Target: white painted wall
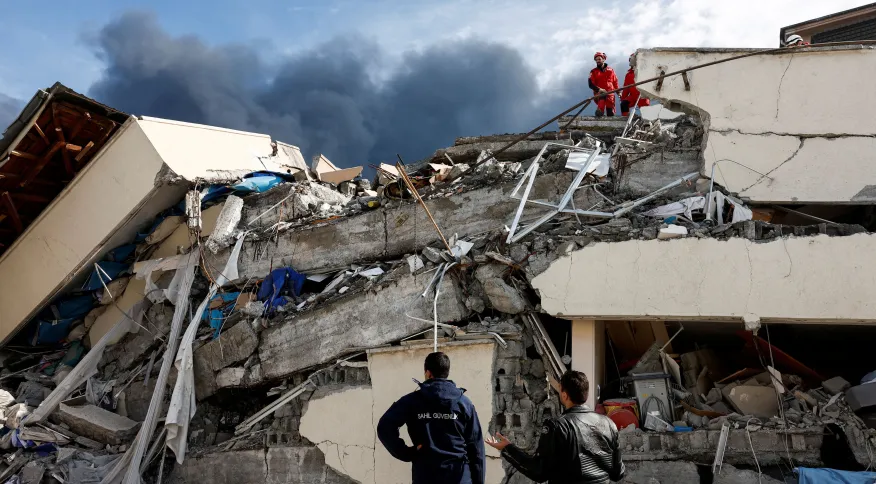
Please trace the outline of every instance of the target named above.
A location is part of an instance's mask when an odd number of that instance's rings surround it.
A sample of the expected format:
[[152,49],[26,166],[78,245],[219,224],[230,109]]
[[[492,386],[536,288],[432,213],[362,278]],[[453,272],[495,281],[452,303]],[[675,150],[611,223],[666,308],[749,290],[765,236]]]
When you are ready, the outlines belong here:
[[571,334],[572,370],[583,372],[587,377],[590,384],[590,389],[586,403],[590,408],[595,409],[599,388],[604,382],[605,342],[605,327],[602,321],[583,319],[576,319],[571,322]]
[[[631,241],[594,244],[555,261],[549,269],[534,279],[533,285],[540,292],[543,309],[549,313],[569,318],[608,319],[688,319],[742,321],[746,315],[755,315],[763,321],[780,322],[809,322],[876,323],[876,257],[876,234],[858,234],[844,237],[796,237],[756,243],[740,237],[726,240],[686,238],[667,241]],[[571,280],[568,274],[583,274]]]
[[[376,484],[409,484],[411,476],[410,464],[397,461],[383,448],[376,436],[376,425],[383,413],[398,399],[417,388],[412,378],[423,381],[423,360],[433,350],[430,346],[395,347],[369,351],[369,370],[372,382],[371,388],[354,387],[317,399],[310,400],[301,419],[300,432],[302,436],[317,444],[326,456],[326,462],[330,467],[363,483]],[[478,411],[483,430],[486,435],[492,414],[493,368],[495,345],[492,341],[472,341],[445,345],[438,348],[451,358],[451,379],[459,386],[467,389],[466,394],[472,401]],[[487,446],[487,483],[499,483],[504,477],[499,454]],[[405,427],[400,434],[411,445]],[[370,416],[361,412],[371,407]]]
[[[715,161],[729,159],[745,165],[769,178],[727,161],[721,161],[714,180],[730,190],[755,201],[772,202],[876,203],[876,121],[871,114],[876,108],[873,81],[876,76],[876,48],[865,47],[813,48],[772,55],[760,55],[703,68],[687,73],[692,88],[686,92],[681,76],[667,77],[658,93],[653,82],[638,87],[650,97],[676,102],[701,112],[708,127],[707,143],[703,152],[703,175],[710,176]],[[709,49],[646,49],[637,51],[637,80],[659,75],[661,68],[669,72],[743,54],[749,50]]]

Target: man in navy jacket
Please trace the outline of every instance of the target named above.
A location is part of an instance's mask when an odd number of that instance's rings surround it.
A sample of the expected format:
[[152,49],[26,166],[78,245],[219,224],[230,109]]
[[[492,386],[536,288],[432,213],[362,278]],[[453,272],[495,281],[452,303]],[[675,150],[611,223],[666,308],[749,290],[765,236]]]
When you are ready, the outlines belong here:
[[[412,462],[412,484],[483,484],[485,480],[485,457],[483,436],[476,410],[470,399],[463,395],[465,389],[459,388],[448,378],[450,369],[450,357],[440,352],[428,354],[424,364],[426,382],[419,384],[419,389],[406,395],[392,405],[380,419],[377,428],[377,434],[382,444],[393,457],[405,462]],[[413,446],[408,447],[400,437],[399,428],[406,424]]]

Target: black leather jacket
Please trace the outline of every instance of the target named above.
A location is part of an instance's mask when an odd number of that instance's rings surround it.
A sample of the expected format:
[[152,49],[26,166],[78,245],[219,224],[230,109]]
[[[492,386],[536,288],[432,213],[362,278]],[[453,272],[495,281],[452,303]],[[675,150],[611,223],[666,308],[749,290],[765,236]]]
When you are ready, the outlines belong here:
[[584,404],[567,409],[560,418],[544,421],[536,454],[531,456],[512,444],[507,446],[502,452],[502,456],[524,475],[535,482],[548,482],[552,484],[603,484],[622,479],[625,471],[618,445],[618,432],[614,422],[607,417],[596,413]]

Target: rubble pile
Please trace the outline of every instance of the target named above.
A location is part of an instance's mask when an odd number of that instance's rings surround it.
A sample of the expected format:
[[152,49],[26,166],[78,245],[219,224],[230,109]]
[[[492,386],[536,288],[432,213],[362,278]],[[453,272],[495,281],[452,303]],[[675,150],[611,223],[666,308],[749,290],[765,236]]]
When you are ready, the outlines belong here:
[[[158,481],[186,460],[218,452],[256,451],[277,447],[316,448],[299,430],[309,401],[344,385],[371,386],[367,350],[482,339],[496,343],[490,425],[530,451],[537,445],[539,421],[562,412],[548,381],[557,380],[570,362],[568,343],[555,339],[539,320],[539,298],[529,283],[556,259],[595,243],[684,238],[743,238],[760,243],[785,237],[846,236],[867,231],[862,225],[820,222],[812,225],[781,223],[692,172],[638,192],[618,182],[668,152],[697,151],[703,129],[695,117],[683,116],[670,121],[637,119],[607,131],[538,134],[493,157],[514,135],[463,139],[418,164],[374,165],[374,180],[361,178],[362,167],[340,169],[322,155],[314,157],[312,169],[296,173],[257,172],[222,183],[193,183],[183,201],[159,214],[147,229],[97,262],[91,277],[38,314],[21,340],[3,355],[0,401],[6,421],[0,445],[7,453],[0,465],[0,483],[16,475],[21,481],[96,482],[108,476],[137,471]],[[704,349],[675,354],[656,342],[622,373],[615,396],[606,391],[597,410],[616,420],[627,452],[657,455],[663,437],[717,430],[784,433],[839,426],[854,444],[855,458],[863,463],[874,434],[849,401],[847,383],[817,378],[811,373],[764,368],[724,374],[715,362],[723,358]],[[500,222],[467,232],[442,224],[457,212],[464,196],[478,197],[497,186],[520,188],[529,181],[525,196],[513,192],[509,202],[518,212],[502,210]],[[389,230],[446,199],[446,207],[407,242],[394,245]],[[308,243],[330,251],[376,240],[384,242],[377,252],[325,258],[307,267],[302,261]],[[569,204],[525,198],[540,183],[566,198]],[[264,263],[268,270],[238,270],[270,250],[290,249]],[[550,217],[524,210],[528,202],[556,210]],[[512,242],[518,222],[532,231]],[[355,229],[317,232],[346,223]],[[383,230],[373,230],[364,222],[376,218]],[[662,386],[663,392],[643,392],[644,385]],[[285,247],[280,241],[289,233],[299,234]],[[329,475],[325,461],[314,471]]]

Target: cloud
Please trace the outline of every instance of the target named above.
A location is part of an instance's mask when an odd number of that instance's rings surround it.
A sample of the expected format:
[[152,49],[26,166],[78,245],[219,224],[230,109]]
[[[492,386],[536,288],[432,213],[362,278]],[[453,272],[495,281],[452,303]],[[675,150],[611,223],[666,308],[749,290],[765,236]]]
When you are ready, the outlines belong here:
[[0,135],[18,115],[23,107],[25,103],[18,99],[13,98],[3,94],[0,94]]
[[[396,152],[412,162],[451,142],[457,136],[520,131],[555,113],[548,111],[550,104],[536,102],[546,96],[539,88],[535,73],[516,49],[475,38],[442,41],[418,51],[409,52],[386,74],[386,51],[373,41],[357,36],[338,37],[305,52],[284,59],[278,64],[268,65],[252,47],[231,45],[211,46],[192,36],[174,37],[165,32],[150,13],[127,13],[104,27],[92,41],[106,67],[100,79],[91,87],[90,96],[127,112],[268,133],[277,139],[300,145],[307,156],[321,152],[340,165],[366,164],[394,160]],[[586,82],[579,89],[550,95],[550,99],[572,99],[586,95]]]

